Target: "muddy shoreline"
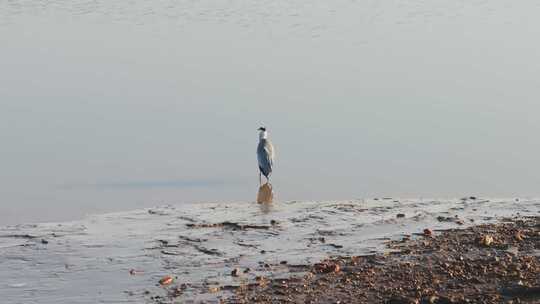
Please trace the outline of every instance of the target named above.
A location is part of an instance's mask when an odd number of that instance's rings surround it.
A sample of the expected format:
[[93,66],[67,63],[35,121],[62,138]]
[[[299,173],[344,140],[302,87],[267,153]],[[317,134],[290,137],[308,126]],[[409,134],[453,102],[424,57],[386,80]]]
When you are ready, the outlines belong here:
[[[312,301],[335,302],[381,303],[399,295],[426,302],[427,296],[450,297],[459,294],[459,284],[466,283],[492,295],[522,281],[512,292],[519,293],[525,287],[530,294],[538,284],[529,276],[537,265],[537,226],[526,224],[540,214],[540,199],[494,199],[469,197],[464,199],[364,199],[344,201],[300,202],[296,201],[259,204],[252,202],[227,202],[172,205],[92,216],[71,222],[27,224],[0,227],[0,293],[4,303],[76,304],[97,303],[135,303],[306,302]],[[455,281],[456,286],[443,285],[449,278],[436,272],[450,272],[459,277],[461,267],[468,271],[481,271],[458,263],[474,264],[476,259],[491,267],[502,261],[510,267],[517,264],[524,277],[516,280],[511,277],[472,284],[468,281]],[[523,223],[514,220],[515,228],[498,231],[498,226],[477,226],[496,224],[505,219],[527,218]],[[486,249],[475,242],[479,234],[488,232],[492,229],[493,238]],[[429,262],[435,273],[425,278],[423,265]],[[516,229],[522,229],[521,241],[510,240]],[[513,260],[524,255],[532,256],[532,262]],[[391,285],[405,279],[418,285]],[[422,235],[425,228],[433,230],[432,237]],[[497,258],[500,262],[489,262],[486,254]],[[458,251],[463,251],[463,260],[456,260]],[[438,263],[440,255],[447,256],[443,264]],[[438,278],[441,285],[427,284]],[[461,292],[467,296],[474,292],[467,289]],[[512,273],[518,270],[508,268],[503,270]],[[493,269],[487,267],[486,272],[493,274]],[[503,299],[512,298],[507,292]]]
[[303,275],[280,279],[269,279],[262,275],[252,282],[246,282],[238,286],[224,286],[233,292],[233,296],[227,299],[226,303],[540,303],[540,217],[524,217],[520,218],[504,219],[496,224],[485,224],[462,229],[452,229],[441,231],[426,230],[416,235],[406,236],[400,240],[389,241],[387,245],[391,251],[386,253],[360,256],[334,257],[311,265],[286,265],[284,261],[278,265],[266,265],[269,270],[273,267],[290,267],[292,271],[303,271]]

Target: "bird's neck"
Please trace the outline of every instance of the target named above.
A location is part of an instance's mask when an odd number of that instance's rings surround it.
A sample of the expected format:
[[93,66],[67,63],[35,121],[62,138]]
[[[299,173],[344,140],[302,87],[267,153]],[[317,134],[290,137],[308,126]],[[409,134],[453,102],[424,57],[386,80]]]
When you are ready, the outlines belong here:
[[260,140],[265,139],[267,139],[267,132],[265,131],[261,131],[259,134],[259,138]]

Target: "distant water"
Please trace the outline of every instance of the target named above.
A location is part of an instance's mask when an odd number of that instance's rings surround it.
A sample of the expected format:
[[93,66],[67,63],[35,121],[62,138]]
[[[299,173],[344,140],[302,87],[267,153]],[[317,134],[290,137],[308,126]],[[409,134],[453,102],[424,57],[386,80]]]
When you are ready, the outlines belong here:
[[244,1],[236,0],[124,1],[4,1],[0,5],[0,224],[52,221],[80,218],[83,214],[132,209],[166,203],[221,201],[254,201],[259,179],[255,163],[256,129],[263,124],[268,127],[278,154],[273,182],[277,201],[342,199],[388,195],[412,197],[458,197],[470,193],[493,196],[537,195],[540,176],[540,119],[540,40],[539,1],[512,1],[404,1],[352,0]]

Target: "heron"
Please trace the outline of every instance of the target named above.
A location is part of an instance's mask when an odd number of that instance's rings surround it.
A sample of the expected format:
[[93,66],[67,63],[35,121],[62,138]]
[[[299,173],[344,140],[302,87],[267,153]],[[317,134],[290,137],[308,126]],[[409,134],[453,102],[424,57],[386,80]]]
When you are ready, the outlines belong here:
[[259,181],[262,185],[262,179],[261,174],[265,176],[269,184],[269,178],[272,172],[274,153],[273,145],[268,138],[268,134],[265,127],[261,127],[258,129],[259,133],[259,143],[257,149],[257,155],[259,170],[260,170],[259,175]]

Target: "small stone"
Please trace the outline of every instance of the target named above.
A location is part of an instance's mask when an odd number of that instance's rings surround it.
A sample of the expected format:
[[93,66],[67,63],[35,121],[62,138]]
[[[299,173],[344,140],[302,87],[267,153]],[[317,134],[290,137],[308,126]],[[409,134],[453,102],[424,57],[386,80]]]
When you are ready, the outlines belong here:
[[481,237],[479,243],[482,245],[486,246],[490,246],[494,241],[493,237],[489,235],[485,235]]
[[337,273],[341,271],[341,268],[339,264],[337,263],[329,262],[331,263],[325,262],[323,263],[319,263],[315,264],[315,267],[319,272],[324,273],[329,273],[333,272]]
[[241,270],[238,268],[236,268],[231,271],[231,275],[234,277],[237,277],[241,275]]
[[209,292],[212,293],[216,293],[220,291],[220,287],[209,287]]
[[423,230],[423,234],[426,236],[432,236],[433,233],[432,230],[431,230],[427,228]]
[[268,282],[265,277],[261,276],[258,276],[255,278],[256,282],[260,285],[258,286],[263,286],[267,285]]
[[142,274],[145,272],[141,270],[130,269],[129,274],[132,275]]
[[163,286],[171,284],[174,280],[172,276],[168,276],[168,275],[163,277],[159,280],[159,284]]
[[401,213],[400,213],[395,216],[398,218],[404,218],[405,216],[405,214]]

